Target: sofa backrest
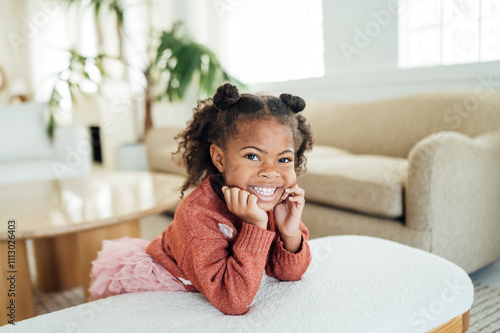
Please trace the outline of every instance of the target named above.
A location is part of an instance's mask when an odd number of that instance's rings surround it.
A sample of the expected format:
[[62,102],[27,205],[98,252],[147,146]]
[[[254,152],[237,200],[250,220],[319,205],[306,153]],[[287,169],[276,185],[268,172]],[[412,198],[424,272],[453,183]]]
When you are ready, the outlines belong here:
[[493,130],[500,130],[500,91],[484,88],[425,93],[366,103],[339,104],[326,102],[307,101],[306,110],[303,115],[308,118],[314,131],[315,144],[333,146],[360,154],[373,154],[400,157],[406,157],[413,146],[422,139],[431,134],[442,131],[455,131],[471,137]]

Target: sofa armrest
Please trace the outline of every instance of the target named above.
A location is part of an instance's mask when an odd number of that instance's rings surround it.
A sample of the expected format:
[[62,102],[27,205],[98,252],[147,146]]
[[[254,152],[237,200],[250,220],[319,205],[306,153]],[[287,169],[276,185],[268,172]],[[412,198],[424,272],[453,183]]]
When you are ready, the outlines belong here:
[[54,133],[53,144],[56,160],[51,164],[57,178],[73,177],[90,174],[92,166],[92,160],[91,156],[92,152],[92,143],[91,143],[88,129],[82,125],[73,125],[69,126],[57,126]]
[[163,127],[150,130],[146,137],[146,144],[148,164],[151,171],[160,171],[184,175],[185,173],[184,168],[178,166],[171,160],[171,153],[176,151],[178,145],[175,138],[182,130],[181,128],[171,127]]
[[[500,251],[500,190],[500,132],[489,132],[474,138],[455,132],[439,132],[426,137],[413,147],[409,155],[409,166],[406,187],[406,223],[409,228],[420,231],[431,231],[433,240],[433,253],[438,253],[450,259],[453,255],[453,243],[460,246],[468,245],[481,248],[486,242],[490,249],[498,255]],[[474,260],[474,251],[470,251],[470,260]]]

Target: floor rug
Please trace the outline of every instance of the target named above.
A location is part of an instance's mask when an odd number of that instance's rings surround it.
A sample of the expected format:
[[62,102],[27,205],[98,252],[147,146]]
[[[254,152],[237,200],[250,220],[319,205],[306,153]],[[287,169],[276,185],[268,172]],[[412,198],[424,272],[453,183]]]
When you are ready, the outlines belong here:
[[495,288],[487,285],[475,282],[474,285],[474,302],[471,310],[470,327],[467,333],[475,333],[479,332],[484,333],[500,333],[500,289]]

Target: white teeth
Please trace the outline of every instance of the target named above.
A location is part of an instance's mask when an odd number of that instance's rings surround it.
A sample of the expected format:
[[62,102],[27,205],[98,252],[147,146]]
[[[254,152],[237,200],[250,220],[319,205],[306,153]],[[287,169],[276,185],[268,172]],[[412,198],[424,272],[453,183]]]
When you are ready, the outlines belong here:
[[263,196],[270,196],[274,194],[276,190],[276,188],[272,188],[256,187],[252,187],[256,192]]

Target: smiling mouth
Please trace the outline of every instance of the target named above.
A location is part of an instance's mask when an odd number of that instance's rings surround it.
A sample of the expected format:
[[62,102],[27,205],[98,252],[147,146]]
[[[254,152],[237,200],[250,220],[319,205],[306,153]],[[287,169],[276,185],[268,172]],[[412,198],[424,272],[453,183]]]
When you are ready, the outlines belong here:
[[249,187],[255,191],[255,192],[264,197],[270,197],[274,195],[275,194],[279,187],[273,187],[271,188],[267,187],[263,187],[251,186]]

